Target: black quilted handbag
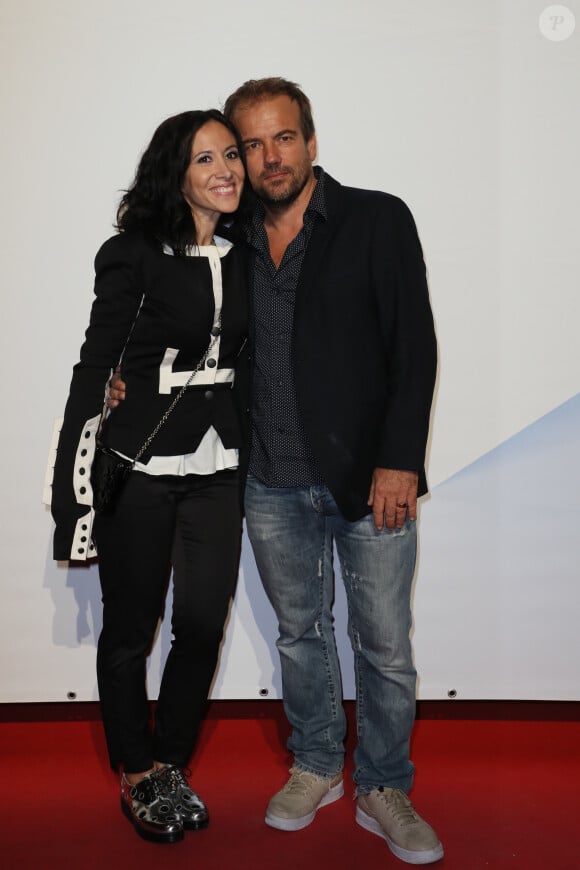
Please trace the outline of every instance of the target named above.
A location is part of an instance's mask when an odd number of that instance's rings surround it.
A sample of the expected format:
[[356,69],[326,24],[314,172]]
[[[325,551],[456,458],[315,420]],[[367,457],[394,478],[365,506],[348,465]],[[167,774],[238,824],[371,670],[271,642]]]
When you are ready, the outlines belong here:
[[92,465],[90,477],[93,494],[93,508],[97,514],[111,514],[115,508],[122,490],[134,466],[134,460],[125,459],[103,445],[97,442],[95,454]]

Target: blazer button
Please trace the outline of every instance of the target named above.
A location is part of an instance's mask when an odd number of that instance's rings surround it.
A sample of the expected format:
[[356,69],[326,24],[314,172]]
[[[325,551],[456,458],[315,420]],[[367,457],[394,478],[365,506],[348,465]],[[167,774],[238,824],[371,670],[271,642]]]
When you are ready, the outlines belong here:
[[214,392],[211,390],[206,390],[204,393],[204,397],[208,400],[213,399],[214,395]]
[[213,327],[211,330],[211,335],[215,337],[219,336],[221,333],[221,329],[218,327]]
[[216,360],[212,358],[211,358],[207,360],[207,366],[210,368],[214,368],[216,365]]

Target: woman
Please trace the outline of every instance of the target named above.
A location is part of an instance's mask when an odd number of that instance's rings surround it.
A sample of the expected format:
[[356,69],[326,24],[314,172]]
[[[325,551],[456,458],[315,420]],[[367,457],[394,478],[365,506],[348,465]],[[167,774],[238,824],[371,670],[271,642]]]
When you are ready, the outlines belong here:
[[[55,521],[54,558],[83,559],[98,554],[103,603],[103,627],[97,653],[98,684],[110,761],[114,770],[122,766],[121,808],[143,838],[163,842],[182,840],[184,829],[198,829],[208,823],[206,806],[190,787],[183,772],[192,751],[216,665],[224,624],[237,573],[241,531],[241,517],[237,465],[242,432],[234,401],[234,369],[245,341],[247,322],[245,274],[241,250],[219,235],[220,221],[238,210],[245,174],[237,132],[217,110],[184,112],[161,123],[138,166],[135,181],[122,200],[117,215],[118,234],[104,243],[95,260],[95,299],[79,362],[75,367],[58,446],[53,483],[52,510]],[[128,478],[112,515],[93,515],[90,471],[108,377],[120,360],[128,398],[105,419],[98,439],[121,455],[133,459],[189,377],[192,382]],[[170,566],[173,570],[174,591],[172,625],[174,639],[164,668],[153,728],[149,727],[144,667],[163,608]]]

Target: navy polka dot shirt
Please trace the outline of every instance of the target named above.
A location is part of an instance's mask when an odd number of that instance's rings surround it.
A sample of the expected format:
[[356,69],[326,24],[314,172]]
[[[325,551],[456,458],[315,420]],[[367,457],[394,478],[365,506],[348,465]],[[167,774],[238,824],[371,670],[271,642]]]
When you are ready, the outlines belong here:
[[296,398],[291,358],[291,347],[296,289],[305,253],[315,220],[327,219],[324,192],[324,171],[319,167],[315,167],[317,182],[304,217],[304,226],[288,247],[278,269],[271,259],[267,235],[263,225],[264,209],[259,204],[250,229],[249,240],[256,253],[253,292],[254,296],[255,342],[252,419],[253,423],[249,472],[267,486],[274,487],[308,486],[323,483],[301,421]]

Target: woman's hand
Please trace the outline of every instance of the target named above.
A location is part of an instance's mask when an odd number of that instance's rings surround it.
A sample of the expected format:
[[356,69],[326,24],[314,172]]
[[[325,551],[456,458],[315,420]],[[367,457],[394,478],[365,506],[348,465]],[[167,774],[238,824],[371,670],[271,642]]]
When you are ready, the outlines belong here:
[[126,386],[120,375],[120,368],[117,366],[108,384],[107,397],[107,407],[110,409],[116,408],[125,398],[125,392]]

